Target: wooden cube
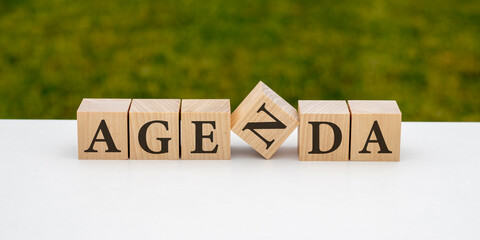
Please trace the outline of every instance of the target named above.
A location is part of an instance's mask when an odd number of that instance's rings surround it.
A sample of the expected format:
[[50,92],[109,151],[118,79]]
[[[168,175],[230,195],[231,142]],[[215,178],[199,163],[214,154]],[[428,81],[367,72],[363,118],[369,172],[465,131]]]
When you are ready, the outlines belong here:
[[216,160],[227,160],[231,158],[230,144],[231,138],[230,139],[231,119],[230,100],[226,99],[212,99],[192,100],[182,100],[181,113],[181,158],[187,160],[205,160],[209,159]]
[[241,103],[235,110],[232,115],[232,131],[245,141],[266,159],[270,159],[282,144],[298,125],[299,119],[296,109],[283,99],[266,85],[260,81],[256,86]]
[[180,99],[133,99],[129,112],[130,152],[130,159],[135,160],[139,159],[148,160],[162,159],[163,160],[178,160],[180,153],[179,131],[180,103]]
[[351,111],[351,139],[350,160],[361,161],[400,161],[401,121],[401,112],[396,101],[355,101],[349,100],[348,104]]
[[298,132],[298,148],[300,161],[348,161],[349,157],[350,123],[350,113],[346,101],[328,101],[306,100],[300,100],[298,103],[298,109],[300,121]]
[[77,111],[78,148],[78,159],[116,159],[123,160],[128,159],[128,115],[131,99],[83,99]]

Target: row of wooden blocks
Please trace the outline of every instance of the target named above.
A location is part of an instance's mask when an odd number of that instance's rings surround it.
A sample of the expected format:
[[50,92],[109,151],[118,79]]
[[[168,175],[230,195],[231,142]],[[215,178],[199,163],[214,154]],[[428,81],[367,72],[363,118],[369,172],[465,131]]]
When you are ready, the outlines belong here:
[[234,132],[266,159],[270,159],[291,133],[298,127],[298,147],[299,159],[303,161],[399,161],[401,126],[401,113],[396,101],[334,101],[302,100],[298,101],[298,111],[261,81],[231,114],[230,101],[226,99],[181,100],[176,99],[84,99],[77,110],[78,138],[78,159],[143,159],[147,160],[160,159],[230,159],[230,131]]

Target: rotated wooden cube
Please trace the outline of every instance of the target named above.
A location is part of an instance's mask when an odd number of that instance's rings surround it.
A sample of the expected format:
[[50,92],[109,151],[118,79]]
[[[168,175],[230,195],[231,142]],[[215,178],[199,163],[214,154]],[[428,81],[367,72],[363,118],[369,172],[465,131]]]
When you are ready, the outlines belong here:
[[83,99],[77,111],[78,145],[78,159],[116,159],[123,160],[128,159],[128,115],[131,99]]
[[299,121],[297,110],[277,94],[265,84],[260,81],[256,86],[241,103],[235,110],[232,115],[232,131],[245,141],[266,159],[270,159],[280,146],[295,129],[298,125]]
[[298,132],[298,148],[300,161],[349,161],[350,122],[350,113],[346,101],[329,101],[307,100],[300,100],[298,103],[298,109],[300,121]]
[[135,160],[153,160],[157,159],[162,160],[178,160],[180,153],[180,131],[179,121],[180,115],[180,99],[133,99],[129,113],[130,149],[130,159]]
[[181,158],[185,160],[229,160],[231,157],[230,140],[231,119],[230,100],[226,99],[191,99],[189,100],[182,100],[181,111]]
[[348,104],[351,111],[351,137],[350,160],[355,161],[400,161],[401,124],[401,112],[396,101],[369,101],[349,100]]

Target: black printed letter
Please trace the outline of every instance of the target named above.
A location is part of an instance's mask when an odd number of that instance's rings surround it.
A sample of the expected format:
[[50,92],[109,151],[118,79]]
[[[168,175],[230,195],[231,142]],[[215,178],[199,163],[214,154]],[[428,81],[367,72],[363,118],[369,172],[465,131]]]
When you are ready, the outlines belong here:
[[159,120],[155,121],[152,121],[148,122],[141,127],[139,131],[138,138],[139,143],[142,149],[149,153],[154,154],[168,153],[168,141],[172,139],[170,138],[157,138],[157,140],[161,141],[161,150],[159,151],[154,151],[149,148],[147,144],[146,136],[146,132],[147,132],[149,126],[154,123],[159,123],[165,126],[165,127],[168,132],[168,122],[164,121],[160,121]]
[[264,104],[258,109],[257,113],[263,111],[273,119],[276,121],[274,122],[248,122],[242,130],[243,131],[247,129],[251,131],[256,135],[263,141],[267,144],[266,149],[267,149],[272,145],[275,140],[274,138],[270,141],[269,141],[259,134],[256,130],[257,129],[285,129],[286,127],[283,123],[270,113],[265,107],[266,103],[262,103]]
[[218,148],[218,144],[215,146],[213,150],[209,151],[204,151],[202,145],[203,147],[203,138],[208,138],[212,143],[213,141],[213,131],[208,135],[203,135],[203,124],[211,124],[214,130],[216,128],[215,121],[192,121],[193,124],[195,124],[195,150],[190,152],[193,153],[217,153]]
[[[96,142],[106,142],[108,148],[105,152],[121,152],[121,151],[117,149],[112,138],[107,126],[105,120],[101,120],[101,121],[89,148],[83,152],[98,152],[98,151],[93,149],[94,146]],[[99,139],[97,138],[100,131],[101,131],[104,138],[103,139]]]
[[[312,134],[313,138],[312,143],[312,151],[308,152],[310,154],[324,154],[329,153],[334,151],[340,146],[342,139],[342,133],[340,129],[336,124],[329,122],[307,122],[312,125]],[[319,137],[320,127],[321,124],[325,124],[331,127],[333,131],[334,135],[334,141],[333,145],[329,150],[325,151],[320,150],[320,141]]]
[[[380,129],[379,125],[377,121],[374,121],[372,128],[367,139],[367,141],[363,149],[358,153],[371,153],[371,152],[367,150],[368,144],[371,143],[377,143],[379,144],[380,150],[378,153],[392,153],[388,148],[386,144],[383,136]],[[377,140],[372,140],[370,139],[373,132],[375,133],[376,139]]]

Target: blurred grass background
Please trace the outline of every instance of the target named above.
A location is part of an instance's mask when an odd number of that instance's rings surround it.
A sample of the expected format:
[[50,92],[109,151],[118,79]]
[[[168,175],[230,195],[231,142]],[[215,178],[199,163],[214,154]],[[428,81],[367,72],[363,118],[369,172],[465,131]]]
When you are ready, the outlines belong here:
[[453,0],[355,1],[250,0],[234,1],[209,0],[135,1],[0,0],[0,118],[76,118],[76,110],[82,98],[230,98],[233,110],[260,79],[296,107],[298,99],[397,99],[403,114],[403,119],[409,121],[480,121],[480,1]]

